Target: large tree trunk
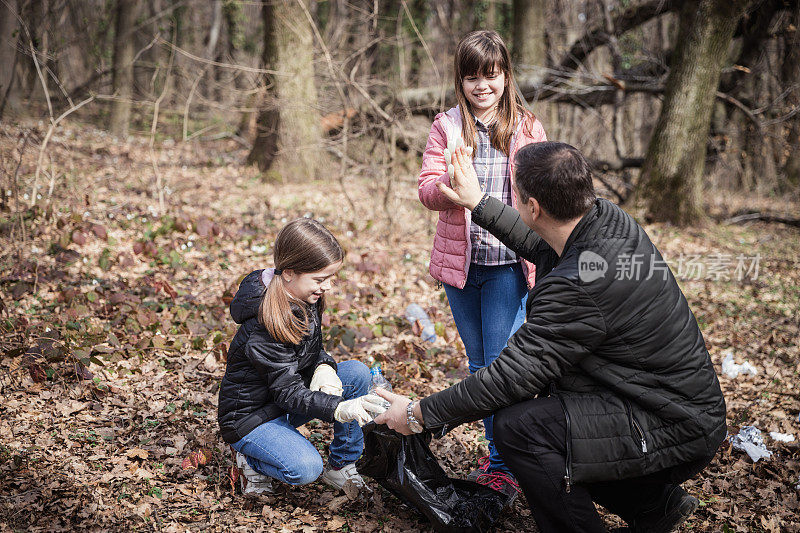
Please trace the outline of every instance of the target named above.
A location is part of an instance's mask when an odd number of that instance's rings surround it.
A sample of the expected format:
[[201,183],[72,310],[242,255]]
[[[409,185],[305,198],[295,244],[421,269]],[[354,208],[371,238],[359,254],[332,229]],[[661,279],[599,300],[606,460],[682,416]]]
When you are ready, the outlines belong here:
[[721,71],[736,26],[747,5],[748,0],[703,0],[699,2],[688,2],[681,8],[677,44],[673,55],[662,107],[646,156],[636,197],[646,210],[648,219],[686,225],[703,218],[701,198],[707,138],[715,95]]
[[[797,110],[800,105],[800,2],[794,6],[792,29],[787,34],[785,40],[785,51],[782,69],[783,86],[791,89],[786,100],[789,109]],[[800,186],[800,141],[800,114],[796,114],[789,119],[787,141],[789,148],[788,156],[783,169],[785,184],[784,188],[795,188]]]
[[306,13],[299,0],[288,2],[265,2],[262,8],[265,41],[264,45],[263,62],[266,68],[281,72],[265,77],[266,97],[258,114],[256,139],[247,161],[256,164],[262,170],[274,169],[286,180],[301,180],[315,175],[318,169],[320,138],[320,121],[317,109],[317,95],[314,83],[312,32]]
[[528,75],[532,74],[537,67],[543,67],[547,65],[545,28],[546,18],[546,0],[513,0],[513,46],[512,50],[514,61],[514,65],[520,80],[526,79]]
[[134,74],[133,63],[135,51],[134,42],[134,31],[139,2],[135,0],[117,0],[116,13],[116,29],[114,39],[113,74],[113,87],[115,98],[112,103],[109,127],[110,132],[114,135],[120,137],[127,137],[129,127],[133,94]]

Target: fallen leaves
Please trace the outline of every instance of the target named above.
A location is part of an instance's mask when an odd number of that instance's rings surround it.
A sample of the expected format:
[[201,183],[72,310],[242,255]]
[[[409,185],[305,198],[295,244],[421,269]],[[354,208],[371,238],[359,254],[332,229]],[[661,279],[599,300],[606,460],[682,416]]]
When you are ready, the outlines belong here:
[[208,452],[204,450],[198,450],[191,453],[182,460],[181,466],[184,470],[189,469],[195,469],[199,467],[208,463]]
[[139,448],[135,448],[126,452],[126,456],[130,459],[137,458],[144,460],[148,459],[149,455],[149,451]]
[[[396,178],[412,200],[392,197],[391,215],[397,224],[379,222],[374,212],[375,182],[366,179],[357,183],[366,193],[355,198],[357,214],[341,207],[348,204],[336,186],[263,183],[252,168],[235,164],[244,155],[224,143],[198,152],[189,144],[161,148],[162,171],[174,192],[168,214],[154,214],[150,188],[139,187],[134,173],[121,191],[116,166],[131,174],[150,167],[149,154],[135,142],[117,145],[90,128],[78,127],[74,146],[102,148],[97,159],[55,147],[53,157],[71,159],[69,167],[92,168],[87,196],[73,203],[65,189],[52,218],[31,218],[30,246],[40,250],[0,265],[0,353],[0,495],[0,521],[18,529],[186,530],[397,531],[426,530],[416,514],[380,488],[367,501],[351,500],[317,482],[300,488],[277,484],[275,493],[252,501],[234,493],[238,473],[217,430],[216,400],[230,342],[236,329],[226,310],[242,276],[257,268],[271,267],[270,246],[279,228],[291,218],[307,215],[323,220],[349,251],[324,316],[326,348],[339,360],[379,361],[397,392],[420,396],[433,393],[468,375],[464,353],[443,294],[427,272],[434,218],[417,203],[413,175]],[[667,258],[689,251],[761,252],[768,275],[751,284],[681,282],[702,327],[716,365],[727,348],[764,370],[747,382],[721,378],[732,425],[755,424],[763,430],[799,434],[797,318],[800,250],[795,233],[773,226],[718,228],[713,225],[698,233],[653,225],[646,228]],[[799,444],[768,441],[774,459],[756,466],[725,448],[699,478],[685,485],[703,504],[688,525],[694,531],[792,531],[798,529]],[[459,426],[431,446],[450,475],[463,475],[486,450],[479,424]],[[439,340],[425,344],[401,315],[411,302],[420,303],[434,323]],[[532,530],[532,517],[520,502],[497,531]],[[301,429],[325,454],[331,425],[313,422]],[[620,524],[607,514],[607,525]],[[13,244],[0,235],[3,248]]]

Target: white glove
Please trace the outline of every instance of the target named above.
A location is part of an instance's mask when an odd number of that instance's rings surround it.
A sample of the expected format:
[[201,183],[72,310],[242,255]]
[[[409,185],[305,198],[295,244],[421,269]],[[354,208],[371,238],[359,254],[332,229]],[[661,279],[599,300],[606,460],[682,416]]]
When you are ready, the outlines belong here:
[[[454,140],[448,140],[447,148],[445,148],[444,152],[444,156],[447,167],[447,172],[451,180],[454,176],[453,154],[460,146],[464,145],[463,139],[459,137]],[[466,147],[468,155],[471,155],[472,151],[472,147]]]
[[448,140],[447,146],[444,151],[444,156],[447,167],[447,172],[451,180],[454,175],[454,167],[452,163],[452,156],[455,151],[463,142],[460,136],[454,140]]
[[347,423],[353,421],[357,421],[360,427],[373,420],[374,417],[385,412],[384,400],[380,397],[374,394],[368,394],[363,396],[340,402],[334,413],[335,420],[343,423]]
[[309,386],[310,391],[318,391],[337,396],[341,396],[343,391],[342,383],[333,367],[327,364],[321,364],[316,368]]

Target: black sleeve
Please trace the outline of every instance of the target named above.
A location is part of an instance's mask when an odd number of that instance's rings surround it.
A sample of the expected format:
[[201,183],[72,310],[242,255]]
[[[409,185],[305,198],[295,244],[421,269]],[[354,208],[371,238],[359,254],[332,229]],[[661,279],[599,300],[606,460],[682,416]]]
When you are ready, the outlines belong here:
[[535,294],[529,318],[509,340],[507,346],[493,363],[449,388],[423,399],[421,405],[425,427],[434,430],[484,418],[502,408],[534,397],[593,351],[606,338],[606,327],[602,314],[591,298],[582,288],[563,278],[557,277],[545,281]]
[[321,347],[320,351],[316,366],[318,366],[322,364],[326,364],[334,368],[338,373],[338,368],[337,364],[331,355],[327,353],[325,349]]
[[549,245],[536,233],[523,222],[517,210],[496,198],[486,195],[472,212],[472,221],[487,230],[511,250],[521,257],[535,264],[545,249],[550,249]]
[[333,414],[342,397],[327,394],[319,391],[312,391],[306,387],[298,370],[294,345],[277,342],[262,328],[256,328],[246,346],[246,354],[250,362],[267,385],[274,403],[287,412],[304,415],[326,421],[333,421]]
[[[338,368],[337,364],[331,355],[327,353],[322,343],[320,341],[320,350],[315,368],[321,364],[329,364],[332,368],[338,372]],[[316,310],[318,314],[320,332],[320,336],[322,334],[321,330],[322,326],[322,313],[323,311],[318,304]]]

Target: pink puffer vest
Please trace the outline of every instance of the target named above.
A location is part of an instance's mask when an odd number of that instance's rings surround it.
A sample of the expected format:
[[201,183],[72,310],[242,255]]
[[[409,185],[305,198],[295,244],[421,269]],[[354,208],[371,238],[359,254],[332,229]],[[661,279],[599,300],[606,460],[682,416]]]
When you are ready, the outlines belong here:
[[[432,249],[429,270],[432,277],[439,281],[460,288],[465,286],[471,255],[471,242],[469,236],[470,211],[455,204],[442,195],[436,186],[437,182],[449,183],[444,156],[444,151],[450,139],[460,138],[462,134],[462,122],[458,106],[436,116],[431,129],[423,156],[422,168],[418,180],[418,189],[420,201],[429,209],[439,211],[439,219]],[[514,173],[514,160],[518,149],[530,143],[547,141],[546,135],[540,122],[532,117],[533,122],[528,129],[521,123],[511,140],[510,161],[512,181]],[[532,287],[535,279],[535,267],[523,259],[522,264],[529,286]],[[512,205],[516,208],[517,198],[512,194]]]

